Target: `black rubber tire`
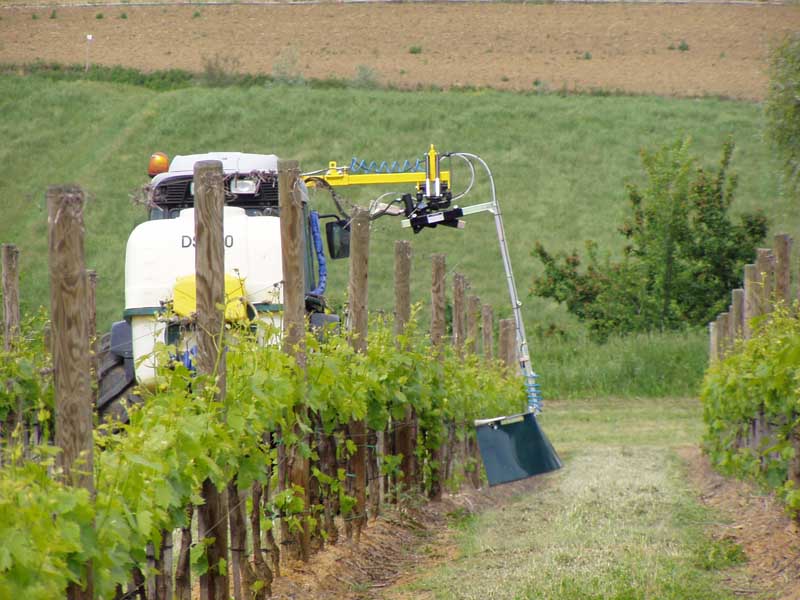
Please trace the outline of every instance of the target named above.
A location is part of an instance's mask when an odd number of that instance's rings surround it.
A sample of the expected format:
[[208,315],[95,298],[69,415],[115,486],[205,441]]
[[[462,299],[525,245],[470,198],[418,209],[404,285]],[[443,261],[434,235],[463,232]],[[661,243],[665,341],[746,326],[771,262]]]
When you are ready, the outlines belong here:
[[105,333],[99,341],[96,360],[98,375],[97,411],[100,423],[109,422],[115,422],[128,423],[128,415],[125,406],[140,402],[140,397],[134,393],[136,383],[133,371],[132,364],[126,364],[126,360],[110,351],[111,333]]

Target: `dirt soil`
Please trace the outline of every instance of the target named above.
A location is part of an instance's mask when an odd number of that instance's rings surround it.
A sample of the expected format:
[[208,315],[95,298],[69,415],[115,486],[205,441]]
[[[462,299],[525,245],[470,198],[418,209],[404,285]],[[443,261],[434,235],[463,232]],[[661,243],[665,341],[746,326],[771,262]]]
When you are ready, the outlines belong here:
[[701,454],[697,447],[683,449],[680,454],[687,464],[690,479],[703,503],[718,511],[730,521],[726,524],[715,526],[710,534],[718,540],[728,539],[742,548],[747,559],[743,572],[732,575],[728,584],[739,595],[745,596],[758,595],[776,600],[800,600],[800,540],[798,522],[788,517],[774,497],[764,494],[752,485],[723,477],[713,470],[707,457]]
[[446,495],[440,503],[412,503],[401,507],[388,505],[378,519],[371,520],[358,545],[345,540],[334,546],[329,546],[314,556],[310,565],[295,562],[282,570],[281,577],[274,581],[272,598],[278,600],[310,599],[319,600],[369,600],[383,598],[387,590],[398,584],[413,579],[420,568],[428,569],[442,562],[454,559],[457,553],[452,525],[457,520],[493,506],[501,505],[512,497],[521,494],[534,494],[535,490],[547,482],[541,478],[532,478],[497,487],[478,490],[468,489],[456,494]]
[[234,5],[125,5],[57,6],[38,0],[24,7],[0,0],[0,63],[20,63],[38,60],[83,64],[87,60],[108,65],[124,65],[146,70],[174,68],[202,71],[211,64],[232,71],[324,78],[365,78],[410,89],[418,85],[481,86],[519,90],[595,89],[683,96],[717,95],[747,100],[763,100],[767,89],[767,65],[770,48],[788,32],[800,30],[800,6],[768,4],[565,4],[451,3],[375,4],[353,3]]

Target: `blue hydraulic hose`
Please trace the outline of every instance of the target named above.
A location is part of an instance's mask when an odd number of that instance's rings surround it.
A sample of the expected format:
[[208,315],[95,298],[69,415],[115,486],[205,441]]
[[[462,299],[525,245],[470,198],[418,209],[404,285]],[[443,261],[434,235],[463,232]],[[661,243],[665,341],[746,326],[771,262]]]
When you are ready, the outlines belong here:
[[323,249],[323,245],[320,228],[319,212],[315,211],[311,211],[309,215],[312,238],[317,257],[318,265],[318,278],[319,276],[318,286],[309,294],[320,296],[325,293],[327,282],[327,265]]

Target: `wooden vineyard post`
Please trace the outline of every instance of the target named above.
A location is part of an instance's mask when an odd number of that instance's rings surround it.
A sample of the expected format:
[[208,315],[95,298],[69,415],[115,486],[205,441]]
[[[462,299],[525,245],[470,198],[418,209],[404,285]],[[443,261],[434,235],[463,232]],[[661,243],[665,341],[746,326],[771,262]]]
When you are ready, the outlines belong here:
[[[234,600],[240,600],[251,597],[250,591],[256,580],[256,574],[247,557],[247,525],[245,492],[238,489],[237,479],[235,477],[228,485],[227,491],[228,495],[228,505],[231,548],[231,572],[234,584]],[[258,511],[258,505],[256,505],[256,511]],[[165,600],[170,600],[165,596]]]
[[[467,313],[466,318],[467,340],[466,351],[471,354],[477,354],[477,342],[479,334],[479,321],[481,313],[481,305],[479,297],[471,294],[467,299]],[[473,487],[477,489],[480,485],[481,460],[477,440],[473,426],[470,422],[466,428],[466,461],[470,466],[467,476]]]
[[437,351],[441,350],[445,333],[445,316],[446,302],[445,287],[446,265],[445,255],[441,254],[432,255],[431,320],[431,340],[434,347]]
[[728,323],[729,319],[729,313],[725,312],[718,315],[716,323],[717,323],[716,330],[718,355],[720,359],[724,358],[728,352],[729,348],[729,340],[728,335],[729,327]]
[[87,337],[89,341],[90,351],[90,360],[91,380],[94,392],[93,397],[93,406],[96,404],[99,380],[98,375],[97,346],[96,339],[97,335],[96,324],[96,297],[97,275],[96,270],[87,270],[86,275],[88,320],[87,321]]
[[265,585],[254,596],[254,600],[264,600],[273,594],[271,588],[274,575],[271,570],[265,559],[262,547],[261,514],[261,507],[263,488],[260,482],[256,481],[252,484],[251,491],[251,509],[250,519],[252,536],[253,562],[253,567],[256,579]]
[[[466,340],[466,295],[467,283],[465,277],[459,273],[454,273],[453,278],[452,332],[452,345],[459,357],[463,357]],[[452,477],[452,465],[456,459],[456,452],[458,448],[456,442],[456,425],[452,419],[447,419],[445,426],[446,430],[443,457],[443,465],[442,480],[447,481]]]
[[[769,248],[758,248],[756,262],[757,292],[757,315],[763,315],[772,312],[774,298],[773,294],[775,286],[775,257]],[[763,439],[770,434],[764,415],[763,403],[756,417],[752,423],[750,447],[759,455]]]
[[303,244],[303,211],[302,202],[296,188],[299,175],[299,165],[297,160],[280,160],[278,164],[278,177],[280,212],[283,277],[283,297],[284,311],[283,320],[285,332],[284,343],[284,350],[304,365],[305,361],[304,337],[305,333],[305,291]]
[[90,346],[94,346],[93,342],[96,335],[96,296],[97,274],[95,270],[86,270],[87,302],[88,315],[87,324],[87,337],[90,341]]
[[406,325],[410,319],[411,307],[411,291],[410,280],[411,270],[412,248],[411,243],[406,240],[399,240],[395,242],[395,335],[400,335],[404,334]]
[[[350,325],[349,336],[351,346],[358,353],[366,353],[367,345],[368,319],[368,267],[369,245],[369,212],[356,206],[351,215],[350,267],[348,293]],[[366,470],[366,449],[367,439],[366,424],[364,420],[353,420],[348,425],[348,437],[356,444],[356,449],[350,458],[350,470],[353,476],[353,488],[355,503],[352,516],[352,529],[355,533],[355,542],[359,543],[361,533],[366,524],[366,487],[367,483]]]
[[[194,167],[195,207],[195,238],[196,242],[195,259],[197,314],[197,336],[198,346],[197,369],[199,374],[216,378],[217,400],[221,402],[225,396],[225,357],[222,338],[224,323],[223,307],[225,303],[223,217],[224,195],[222,162],[218,161],[199,161]],[[201,487],[205,503],[197,508],[198,516],[198,528],[200,539],[214,538],[206,547],[208,569],[200,578],[200,590],[201,600],[227,600],[228,594],[227,558],[227,523],[223,494],[210,479],[206,479]]]
[[484,359],[491,361],[494,357],[494,330],[493,311],[492,306],[488,304],[484,304],[481,311],[482,323],[482,347]]
[[19,284],[18,266],[19,250],[14,244],[2,244],[2,282],[4,325],[4,349],[7,351],[11,349],[14,339],[18,336],[20,323],[19,294],[18,288]]
[[760,288],[757,295],[759,308],[758,314],[766,314],[772,311],[775,271],[775,258],[770,248],[758,248],[757,253],[756,265],[758,282],[760,283]]
[[758,283],[756,265],[749,264],[744,266],[744,299],[743,322],[743,338],[746,340],[751,338],[752,334],[752,319],[759,315],[758,288]]
[[[47,192],[51,315],[55,398],[55,444],[62,449],[59,459],[67,483],[87,489],[93,496],[93,401],[90,378],[89,345],[87,335],[87,300],[84,252],[83,191],[77,186],[51,186]],[[92,568],[87,564],[85,587],[81,589],[71,584],[66,595],[72,600],[93,599]]]
[[466,322],[465,318],[466,306],[465,296],[466,292],[466,281],[463,275],[459,273],[455,273],[453,277],[453,312],[452,316],[453,344],[460,356],[466,341]]
[[159,556],[159,573],[155,576],[156,584],[156,593],[155,598],[158,600],[173,600],[173,531],[165,529],[161,531],[162,539]]
[[777,234],[774,239],[774,253],[776,260],[775,297],[777,302],[782,302],[784,307],[788,310],[791,306],[791,258],[792,238],[787,234]]
[[499,355],[504,364],[510,369],[515,369],[517,361],[516,336],[515,324],[513,319],[502,319],[500,323],[499,344]]
[[730,312],[730,319],[729,323],[730,329],[730,335],[732,342],[742,337],[743,333],[744,303],[744,290],[739,288],[732,291],[732,300]]
[[[459,357],[463,358],[464,345],[466,336],[465,309],[466,279],[459,273],[453,273],[453,298],[451,327],[452,331],[452,345]],[[456,425],[453,419],[445,419],[445,435],[443,447],[443,467],[441,475],[442,481],[447,482],[452,477],[452,467],[456,457],[457,448],[456,441]]]
[[480,324],[481,310],[480,297],[470,294],[467,298],[466,327],[466,352],[473,354],[477,354],[478,350],[478,342],[480,334]]
[[[294,357],[301,369],[305,369],[305,281],[303,240],[304,222],[302,200],[298,189],[299,163],[295,160],[278,160],[278,179],[283,277],[283,297],[284,351]],[[304,492],[304,505],[307,509],[310,504],[309,486],[310,464],[300,451],[300,443],[308,443],[308,437],[296,423],[293,433],[299,441],[293,448],[286,448],[284,479],[279,482],[281,490],[289,489],[298,485]],[[307,519],[303,519],[302,529],[295,535],[290,534],[287,519],[281,519],[281,542],[285,544],[291,541],[288,551],[293,557],[307,561],[309,557],[310,527]],[[303,422],[306,418],[305,406],[300,406],[295,411],[296,419]]]
[[175,577],[175,600],[191,600],[191,574],[190,551],[192,544],[192,522],[194,510],[190,504],[187,508],[187,519],[186,526],[181,528],[180,549],[176,566]]
[[[2,244],[2,285],[4,326],[3,330],[4,346],[5,351],[11,350],[19,333],[20,316],[18,284],[19,286],[18,267],[19,250],[12,244]],[[0,442],[5,437],[10,440],[17,416],[12,410],[7,416],[5,423],[0,423]],[[2,464],[2,457],[0,457],[0,464]]]
[[[441,361],[443,356],[442,346],[444,342],[445,330],[445,315],[446,299],[445,292],[446,260],[444,254],[433,254],[432,259],[431,316],[430,334],[431,340],[437,360]],[[442,478],[444,462],[444,440],[442,436],[443,428],[439,425],[439,431],[433,432],[427,431],[426,435],[433,435],[439,442],[432,454],[431,467],[431,482],[429,496],[432,500],[437,501],[442,500],[443,484]]]
[[[411,242],[405,240],[397,240],[395,246],[395,337],[402,336],[410,319],[411,305],[411,286],[410,281],[412,250]],[[395,442],[395,451],[402,455],[400,469],[402,473],[404,489],[408,489],[418,483],[416,461],[417,418],[413,407],[408,404],[405,408],[403,420],[396,429]],[[398,494],[402,491],[398,489]]]
[[718,361],[719,357],[718,350],[718,339],[716,330],[717,328],[717,321],[711,321],[708,326],[709,334],[709,363],[714,364]]

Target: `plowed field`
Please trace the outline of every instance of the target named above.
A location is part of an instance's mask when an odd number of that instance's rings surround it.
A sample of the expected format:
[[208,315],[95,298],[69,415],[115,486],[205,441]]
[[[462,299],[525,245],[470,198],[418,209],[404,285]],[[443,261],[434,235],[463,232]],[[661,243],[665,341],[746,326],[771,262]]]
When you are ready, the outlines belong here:
[[525,4],[465,3],[364,4],[166,5],[16,6],[0,5],[0,62],[22,63],[37,59],[82,64],[87,60],[108,65],[120,64],[146,70],[173,68],[201,71],[210,66],[243,72],[272,73],[288,76],[354,78],[411,88],[418,85],[481,86],[520,90],[594,89],[682,96],[718,95],[760,101],[766,94],[769,49],[787,32],[800,30],[800,5]]

